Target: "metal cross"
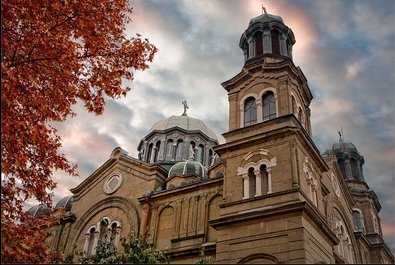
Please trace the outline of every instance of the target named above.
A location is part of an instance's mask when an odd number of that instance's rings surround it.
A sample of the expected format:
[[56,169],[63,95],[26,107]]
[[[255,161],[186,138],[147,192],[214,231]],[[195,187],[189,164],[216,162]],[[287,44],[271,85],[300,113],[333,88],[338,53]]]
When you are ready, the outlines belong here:
[[184,111],[182,115],[183,116],[187,116],[186,111],[188,108],[189,110],[189,106],[187,105],[187,101],[185,100],[183,101],[182,102],[182,103],[184,107]]
[[262,14],[267,14],[266,9],[263,5],[262,3]]

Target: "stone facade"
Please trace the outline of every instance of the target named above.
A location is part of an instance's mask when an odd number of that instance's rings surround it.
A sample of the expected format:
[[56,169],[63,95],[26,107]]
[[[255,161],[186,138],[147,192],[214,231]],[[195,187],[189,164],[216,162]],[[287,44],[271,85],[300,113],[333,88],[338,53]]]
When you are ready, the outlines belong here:
[[[363,160],[355,146],[341,139],[322,155],[312,140],[309,105],[313,98],[303,72],[292,62],[292,46],[295,42],[292,30],[285,26],[280,17],[265,14],[253,19],[239,42],[245,56],[245,65],[239,74],[222,84],[228,93],[229,103],[229,131],[223,134],[226,143],[220,144],[203,122],[183,114],[157,123],[139,145],[139,159],[131,157],[118,146],[106,162],[76,188],[72,189],[73,203],[66,219],[52,231],[52,247],[68,255],[75,243],[89,255],[93,252],[102,231],[110,230],[114,235],[114,244],[119,246],[119,238],[133,232],[148,236],[148,242],[158,249],[167,249],[171,256],[171,263],[191,263],[197,258],[200,248],[204,246],[207,255],[212,256],[217,263],[394,263],[394,258],[383,240],[378,213],[381,207],[376,196],[365,181],[362,170]],[[355,162],[345,165],[342,158],[355,157]],[[183,170],[170,174],[176,165]],[[193,127],[185,126],[192,122]]]

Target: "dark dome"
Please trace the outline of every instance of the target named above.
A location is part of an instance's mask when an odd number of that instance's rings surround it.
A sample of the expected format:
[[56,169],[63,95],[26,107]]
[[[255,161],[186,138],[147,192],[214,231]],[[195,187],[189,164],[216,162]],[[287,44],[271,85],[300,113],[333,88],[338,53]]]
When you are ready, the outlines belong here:
[[189,159],[189,160],[176,163],[170,169],[168,174],[168,178],[169,178],[176,175],[191,175],[195,176],[199,178],[203,178],[207,176],[207,168],[200,163],[199,161],[194,161],[196,160]]
[[73,195],[70,195],[63,198],[56,204],[55,208],[62,209],[64,209],[66,211],[71,211],[71,210],[73,203]]
[[333,144],[332,148],[333,152],[337,153],[341,152],[346,153],[355,152],[359,154],[359,153],[356,147],[353,143],[349,142],[344,142],[343,140],[339,140],[339,141],[334,144]]
[[28,214],[29,214],[36,217],[42,217],[50,212],[50,208],[46,205],[42,204],[39,204],[32,207],[28,210]]

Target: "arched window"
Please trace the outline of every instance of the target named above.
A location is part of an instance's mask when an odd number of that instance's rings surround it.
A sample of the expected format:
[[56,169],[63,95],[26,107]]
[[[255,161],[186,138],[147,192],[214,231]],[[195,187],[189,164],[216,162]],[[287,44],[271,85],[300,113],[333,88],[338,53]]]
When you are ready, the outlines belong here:
[[255,54],[256,56],[259,55],[263,54],[263,48],[262,33],[263,32],[259,31],[254,34],[255,50]]
[[276,30],[272,30],[271,33],[272,50],[272,54],[280,54],[280,44],[279,37],[280,35],[278,31]]
[[266,165],[261,165],[260,170],[262,186],[262,194],[267,194],[269,190],[268,175],[268,174],[267,170]]
[[146,160],[149,164],[151,161],[151,157],[153,149],[153,144],[151,143],[148,148],[148,152],[147,155]]
[[263,97],[263,118],[264,122],[266,120],[272,119],[276,117],[276,104],[275,97],[273,92],[267,92],[269,93],[265,93]]
[[108,232],[109,232],[108,229],[109,221],[105,216],[100,222],[100,236],[99,243],[108,242],[109,236],[110,236]]
[[89,231],[87,237],[87,243],[86,256],[89,257],[93,255],[94,255],[95,251],[94,247],[95,241],[95,236],[96,230],[93,226]]
[[345,167],[345,160],[343,158],[339,158],[338,161],[338,165],[340,169],[341,173],[345,179],[346,176]]
[[183,140],[179,139],[177,142],[176,151],[176,159],[177,161],[181,161],[183,157]]
[[166,160],[168,161],[172,160],[173,156],[173,141],[174,140],[170,139],[167,141],[166,152]]
[[154,158],[154,162],[157,162],[158,160],[158,159],[160,148],[161,141],[157,141],[156,143],[155,150]]
[[353,213],[354,230],[354,231],[358,232],[362,232],[364,227],[363,225],[363,221],[361,213],[357,210],[354,210]]
[[257,121],[257,114],[256,103],[255,98],[251,97],[250,97],[246,99],[244,105],[244,126],[248,126],[256,123]]
[[350,159],[350,164],[351,168],[352,178],[355,180],[359,180],[358,175],[357,167],[357,163],[355,159],[353,158]]
[[298,118],[299,120],[303,127],[304,125],[304,117],[302,109],[299,107],[298,114]]
[[249,197],[251,198],[255,196],[256,192],[256,177],[254,173],[254,168],[249,168],[248,172],[249,184]]
[[292,96],[291,95],[292,113],[294,113],[294,115],[297,111],[296,102],[294,97]]
[[195,142],[191,141],[190,143],[189,152],[189,157],[187,158],[196,158],[195,150],[196,144],[195,146]]
[[199,162],[203,163],[204,155],[204,147],[201,143],[198,148],[197,159]]

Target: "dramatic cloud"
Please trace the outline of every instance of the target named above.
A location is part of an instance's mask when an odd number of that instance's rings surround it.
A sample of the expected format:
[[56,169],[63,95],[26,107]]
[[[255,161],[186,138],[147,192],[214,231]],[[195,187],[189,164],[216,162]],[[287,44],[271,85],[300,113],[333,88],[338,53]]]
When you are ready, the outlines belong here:
[[74,178],[57,171],[54,178],[60,183],[55,192],[55,203],[63,196],[70,194],[69,189],[76,186],[107,160],[115,147],[120,146],[137,158],[137,146],[141,138],[145,136],[155,122],[173,115],[180,115],[183,110],[181,101],[186,99],[190,107],[188,114],[203,121],[220,135],[228,130],[228,103],[227,94],[220,84],[240,72],[243,65],[243,54],[238,46],[241,34],[246,29],[251,18],[260,15],[262,2],[268,12],[282,17],[285,24],[293,30],[296,40],[293,52],[295,65],[301,66],[314,96],[311,106],[313,137],[317,146],[322,152],[338,140],[337,131],[343,128],[345,140],[353,142],[365,159],[364,172],[367,183],[377,194],[383,207],[380,215],[385,239],[394,252],[395,246],[395,201],[394,164],[395,160],[394,73],[395,40],[394,25],[394,1],[373,1],[356,0],[344,1],[320,1],[296,0],[292,1],[224,0],[191,1],[173,0],[133,0],[133,22],[128,26],[127,33],[130,37],[139,32],[158,47],[159,51],[150,69],[144,72],[137,72],[135,80],[131,85],[133,89],[127,97],[116,101],[108,100],[104,115],[96,116],[86,112],[81,104],[76,106],[77,117],[57,126],[63,139],[63,151],[72,162],[78,163],[81,177]]

